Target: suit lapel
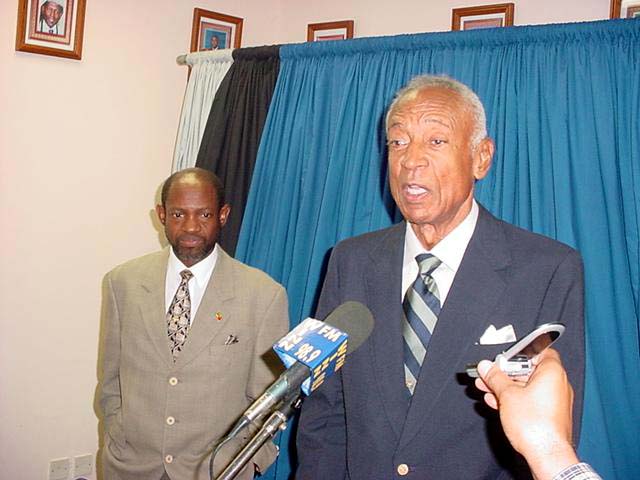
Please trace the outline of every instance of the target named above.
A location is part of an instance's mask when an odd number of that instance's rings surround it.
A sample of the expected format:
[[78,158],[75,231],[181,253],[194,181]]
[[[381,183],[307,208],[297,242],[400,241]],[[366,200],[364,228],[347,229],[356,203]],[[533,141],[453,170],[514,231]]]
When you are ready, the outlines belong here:
[[407,416],[402,438],[402,445],[409,443],[422,428],[425,422],[439,422],[434,416],[433,408],[448,383],[456,381],[458,366],[466,352],[462,345],[472,346],[468,339],[478,339],[487,325],[487,319],[506,287],[503,271],[511,262],[504,234],[497,220],[480,206],[480,213],[476,227],[459,268],[429,344],[427,353]]
[[[206,347],[210,344],[213,339],[222,329],[225,323],[231,319],[233,312],[225,310],[225,303],[234,297],[235,283],[232,260],[219,246],[216,264],[189,332],[185,344],[176,361],[176,368],[189,363]],[[220,321],[216,317],[217,311],[222,315]]]
[[[401,322],[397,320],[402,318],[401,295],[402,262],[404,246],[405,223],[403,222],[391,229],[378,247],[372,251],[369,266],[365,270],[365,280],[367,287],[367,302],[371,307],[376,322],[372,342],[369,343],[374,363],[374,373],[377,378],[375,383],[380,390],[386,415],[399,438],[406,413],[407,399],[404,382],[403,352]],[[388,287],[392,282],[392,288]]]
[[173,360],[169,348],[167,332],[165,304],[165,286],[168,257],[168,249],[165,249],[161,254],[155,257],[150,265],[143,271],[140,286],[143,293],[140,306],[141,314],[147,332],[159,355],[168,366],[173,366]]

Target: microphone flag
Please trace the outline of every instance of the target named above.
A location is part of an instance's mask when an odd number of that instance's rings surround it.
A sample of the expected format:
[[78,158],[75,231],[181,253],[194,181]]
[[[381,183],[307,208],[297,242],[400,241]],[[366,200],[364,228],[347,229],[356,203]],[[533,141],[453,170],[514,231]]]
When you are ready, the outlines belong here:
[[301,386],[302,391],[307,395],[316,389],[330,376],[341,368],[345,361],[347,352],[348,334],[330,324],[311,318],[307,318],[276,343],[273,348],[287,368],[298,362],[308,367],[311,373]]

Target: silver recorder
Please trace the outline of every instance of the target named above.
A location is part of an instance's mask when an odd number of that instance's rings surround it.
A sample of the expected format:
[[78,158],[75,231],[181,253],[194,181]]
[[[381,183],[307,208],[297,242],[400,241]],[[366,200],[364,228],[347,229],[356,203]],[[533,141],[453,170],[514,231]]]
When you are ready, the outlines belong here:
[[[521,339],[517,341],[509,348],[496,356],[494,361],[503,372],[510,376],[526,376],[532,371],[532,359],[555,342],[561,336],[565,330],[565,325],[558,323],[549,323],[538,326],[531,332]],[[467,375],[475,378],[479,376],[477,370],[477,364],[469,364],[466,368]]]

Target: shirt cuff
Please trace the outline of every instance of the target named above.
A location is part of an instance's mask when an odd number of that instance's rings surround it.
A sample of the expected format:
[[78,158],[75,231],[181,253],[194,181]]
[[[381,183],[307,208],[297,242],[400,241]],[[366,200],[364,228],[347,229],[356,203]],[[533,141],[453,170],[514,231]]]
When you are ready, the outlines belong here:
[[568,467],[555,476],[554,476],[552,480],[602,480],[600,476],[593,470],[591,466],[586,463],[582,462]]

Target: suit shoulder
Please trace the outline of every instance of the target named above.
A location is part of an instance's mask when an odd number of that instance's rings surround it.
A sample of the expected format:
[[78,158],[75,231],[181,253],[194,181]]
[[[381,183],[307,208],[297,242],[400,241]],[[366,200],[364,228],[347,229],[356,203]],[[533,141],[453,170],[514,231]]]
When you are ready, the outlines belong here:
[[572,247],[562,242],[541,234],[535,233],[504,221],[498,220],[501,224],[507,238],[516,252],[520,252],[524,255],[531,257],[556,257],[560,258],[573,257],[581,261],[580,253]]
[[502,224],[503,229],[510,240],[517,243],[524,242],[528,248],[537,246],[542,249],[566,252],[571,251],[576,251],[575,249],[564,243],[547,236],[527,230],[518,226],[511,224],[501,220],[497,220]]
[[387,242],[404,238],[404,222],[402,222],[385,228],[351,237],[338,242],[334,248],[334,251],[347,253],[350,255],[356,255],[366,253]]
[[284,287],[265,272],[257,268],[248,265],[231,257],[229,257],[234,273],[243,285],[249,286],[255,288],[271,288],[275,290],[284,290]]
[[166,250],[161,250],[138,257],[127,261],[115,267],[105,275],[109,278],[125,278],[131,276],[136,276],[148,270],[150,266],[159,264],[157,262],[166,262],[168,254]]

